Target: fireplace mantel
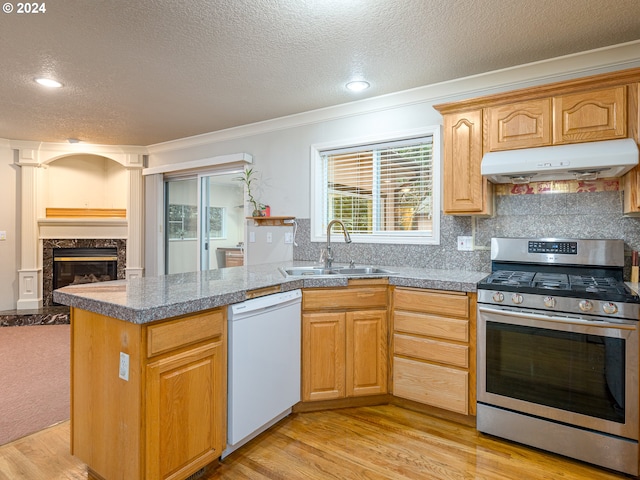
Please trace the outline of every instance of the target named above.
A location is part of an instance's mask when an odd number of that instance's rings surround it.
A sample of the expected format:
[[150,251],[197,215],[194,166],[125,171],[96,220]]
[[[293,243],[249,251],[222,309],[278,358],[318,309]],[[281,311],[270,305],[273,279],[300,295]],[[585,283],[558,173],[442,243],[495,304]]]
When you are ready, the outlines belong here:
[[128,223],[126,219],[116,218],[43,218],[38,219],[39,239],[83,239],[106,238],[114,239],[119,238],[126,239],[128,232]]

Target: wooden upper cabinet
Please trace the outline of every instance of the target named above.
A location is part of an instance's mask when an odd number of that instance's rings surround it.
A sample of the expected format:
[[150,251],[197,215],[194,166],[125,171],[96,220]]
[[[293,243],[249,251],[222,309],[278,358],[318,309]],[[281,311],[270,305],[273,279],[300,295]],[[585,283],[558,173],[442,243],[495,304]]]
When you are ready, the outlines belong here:
[[[640,216],[640,167],[636,166],[630,171],[624,175],[622,184],[624,192],[623,199],[623,211],[625,215]],[[630,138],[634,138],[639,145],[640,143],[640,109],[638,108],[640,96],[640,82],[629,86],[628,91],[628,115],[627,119],[628,127],[628,134]]]
[[551,144],[551,100],[546,98],[487,108],[486,112],[488,124],[487,151],[494,151],[545,146]]
[[571,143],[622,138],[627,137],[626,112],[627,108],[626,97],[626,85],[616,87],[553,97],[553,120],[554,124],[553,139],[553,144]]
[[[445,214],[466,215],[491,215],[493,206],[493,185],[481,176],[482,155],[486,152],[626,138],[635,138],[639,142],[638,84],[640,80],[640,67],[600,75],[596,75],[437,105],[433,107],[443,115],[444,130],[443,181],[443,210]],[[640,166],[625,176],[625,213],[640,214]]]
[[486,200],[488,187],[480,172],[480,166],[483,154],[482,110],[475,110],[466,112],[449,114],[444,115],[444,163],[443,167],[444,197],[444,213],[449,214],[490,214]]

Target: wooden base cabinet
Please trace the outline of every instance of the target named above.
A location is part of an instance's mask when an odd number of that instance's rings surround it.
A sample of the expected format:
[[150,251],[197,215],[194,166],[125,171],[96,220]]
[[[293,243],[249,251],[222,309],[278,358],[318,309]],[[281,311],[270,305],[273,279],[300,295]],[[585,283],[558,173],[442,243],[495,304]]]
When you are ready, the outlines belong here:
[[464,293],[413,289],[397,287],[394,291],[393,306],[393,395],[465,415],[475,415],[475,352],[474,299]]
[[[146,325],[138,325],[82,310],[72,309],[72,406],[71,411],[72,453],[88,465],[90,478],[140,480],[183,480],[219,457],[226,444],[226,309],[218,309]],[[122,354],[128,355],[128,368],[122,366]]]
[[[387,393],[388,340],[387,285],[379,287],[366,287],[334,289],[303,290],[302,401],[334,400],[344,398]],[[327,311],[316,311],[320,308]]]

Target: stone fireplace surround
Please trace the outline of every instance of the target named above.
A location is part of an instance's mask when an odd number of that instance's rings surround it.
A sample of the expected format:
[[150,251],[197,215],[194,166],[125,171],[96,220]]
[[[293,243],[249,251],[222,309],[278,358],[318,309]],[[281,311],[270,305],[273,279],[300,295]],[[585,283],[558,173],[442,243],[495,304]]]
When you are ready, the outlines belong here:
[[43,306],[48,307],[54,305],[53,300],[53,250],[57,248],[97,248],[108,247],[117,249],[117,279],[124,279],[126,276],[126,239],[43,239],[43,268],[42,272],[43,284]]

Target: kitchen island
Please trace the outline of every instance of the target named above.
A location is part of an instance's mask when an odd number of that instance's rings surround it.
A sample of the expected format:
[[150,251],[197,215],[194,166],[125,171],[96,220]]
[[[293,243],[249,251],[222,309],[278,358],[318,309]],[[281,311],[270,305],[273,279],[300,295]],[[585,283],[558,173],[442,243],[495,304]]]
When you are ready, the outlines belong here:
[[[236,303],[260,295],[301,288],[334,287],[346,286],[350,277],[339,275],[316,277],[285,277],[278,268],[314,265],[313,262],[294,261],[178,274],[69,286],[54,291],[54,302],[138,324],[146,323]],[[477,283],[490,272],[399,267],[384,267],[395,272],[391,275],[379,275],[388,278],[390,285],[450,291],[475,292]]]
[[[90,479],[185,479],[220,457],[226,441],[227,341],[227,306],[247,299],[293,289],[336,288],[347,287],[354,278],[341,275],[302,278],[284,276],[278,268],[311,265],[311,261],[283,263],[160,276],[65,287],[54,292],[54,301],[71,306],[72,340],[72,405],[71,409],[72,453],[88,465]],[[487,273],[388,267],[394,274],[377,277],[391,286],[460,292],[474,292],[476,284]]]

